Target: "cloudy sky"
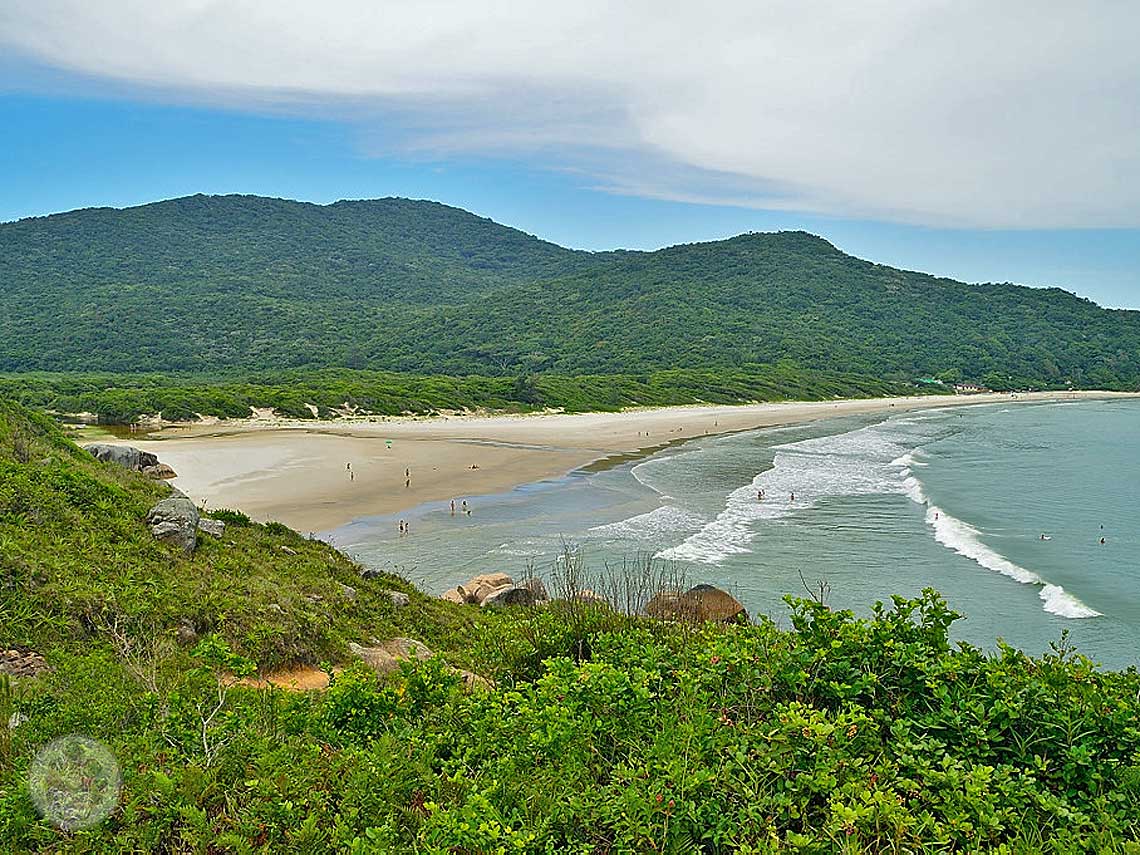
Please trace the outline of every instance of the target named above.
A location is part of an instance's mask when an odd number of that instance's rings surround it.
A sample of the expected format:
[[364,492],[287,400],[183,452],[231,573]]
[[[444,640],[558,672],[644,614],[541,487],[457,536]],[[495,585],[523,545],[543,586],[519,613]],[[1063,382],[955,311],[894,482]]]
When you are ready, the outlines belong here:
[[252,192],[318,201],[391,195],[433,198],[456,204],[561,243],[589,248],[644,247],[723,236],[748,229],[806,228],[865,258],[966,278],[1064,286],[1111,306],[1140,306],[1140,3],[869,0],[850,2],[550,2],[324,0],[320,3],[183,0],[5,0],[0,7],[0,220],[92,205],[125,205],[194,192]]

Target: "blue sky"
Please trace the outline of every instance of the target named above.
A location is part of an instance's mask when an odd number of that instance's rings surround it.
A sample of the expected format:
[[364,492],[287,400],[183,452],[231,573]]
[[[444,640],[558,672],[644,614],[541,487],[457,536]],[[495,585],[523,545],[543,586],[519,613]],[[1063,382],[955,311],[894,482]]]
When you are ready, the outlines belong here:
[[[82,20],[88,6],[16,0],[0,17],[0,48],[11,47],[0,69],[0,221],[99,205],[124,206],[194,193],[253,193],[319,202],[396,195],[450,203],[567,246],[591,249],[646,248],[724,237],[750,230],[803,229],[822,235],[847,252],[879,262],[963,279],[1064,287],[1107,306],[1140,308],[1140,180],[1133,186],[1135,137],[1123,139],[1137,113],[1129,96],[1137,61],[1128,57],[1103,69],[1121,83],[1076,133],[1058,126],[1057,103],[1084,106],[1096,63],[1075,52],[1071,73],[1056,77],[1057,52],[1044,52],[1041,84],[1055,87],[1048,104],[1020,108],[1023,127],[1005,126],[1023,67],[1006,82],[1008,100],[979,105],[1004,69],[989,68],[980,83],[938,64],[928,67],[921,99],[874,78],[863,51],[850,61],[868,81],[859,112],[811,101],[828,80],[788,82],[788,91],[758,100],[715,77],[697,86],[704,66],[693,65],[688,77],[641,79],[640,66],[583,75],[580,49],[559,38],[507,63],[497,51],[448,65],[455,43],[441,53],[447,32],[409,52],[405,38],[386,55],[343,43],[334,58],[348,70],[320,71],[321,45],[307,45],[303,28],[270,34],[267,56],[231,67],[221,44],[249,21],[203,18],[202,4],[186,3],[187,44],[171,41],[139,67],[106,66],[106,52],[87,48],[88,42],[129,39],[104,48],[137,53],[149,35],[129,3],[107,3],[100,19]],[[663,49],[676,34],[664,25],[651,43],[592,46],[598,60]],[[960,91],[982,93],[955,108],[923,113],[927,92],[940,85],[950,106]],[[727,116],[749,106],[766,116],[786,116],[792,139],[780,137],[772,122]],[[384,20],[385,34],[398,24],[418,39],[436,24],[414,17]],[[315,69],[294,70],[279,54],[285,46],[314,59]],[[938,123],[976,129],[948,140],[928,130]],[[1112,134],[1086,158],[1091,122]],[[800,22],[791,19],[760,22],[786,35]],[[578,14],[564,26],[612,26]],[[865,40],[880,38],[880,23],[852,21],[869,28]],[[915,20],[898,13],[911,29],[948,23]],[[855,73],[852,66],[828,70],[832,80]],[[1105,53],[1095,30],[1084,47]],[[772,86],[772,63],[754,71]],[[163,39],[181,31],[162,18]],[[132,13],[135,32],[114,18]]]

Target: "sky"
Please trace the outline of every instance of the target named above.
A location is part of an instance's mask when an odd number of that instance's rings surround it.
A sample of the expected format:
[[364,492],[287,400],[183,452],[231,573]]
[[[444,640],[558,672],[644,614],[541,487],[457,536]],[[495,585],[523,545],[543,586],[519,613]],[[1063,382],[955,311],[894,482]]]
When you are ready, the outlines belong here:
[[1140,4],[1107,0],[1082,3],[956,0],[829,2],[553,2],[330,0],[318,3],[193,0],[6,0],[0,7],[0,221],[90,206],[125,206],[194,193],[252,193],[318,202],[397,195],[454,204],[569,247],[649,249],[757,230],[804,229],[824,236],[845,251],[874,261],[961,279],[1063,287],[1108,306],[1140,308],[1140,59],[1133,42],[1140,29]]

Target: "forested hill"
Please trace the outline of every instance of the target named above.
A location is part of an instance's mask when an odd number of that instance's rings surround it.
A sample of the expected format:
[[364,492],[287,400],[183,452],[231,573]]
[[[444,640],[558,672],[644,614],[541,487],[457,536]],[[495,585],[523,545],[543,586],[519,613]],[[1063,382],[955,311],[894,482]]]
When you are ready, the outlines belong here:
[[587,253],[565,249],[460,210],[431,202],[391,199],[318,205],[248,196],[195,196],[122,210],[91,209],[0,225],[0,370],[213,372],[303,367],[343,367],[453,374],[636,373],[670,368],[709,369],[790,362],[803,369],[838,371],[895,379],[937,374],[1017,384],[1140,388],[1140,312],[1106,310],[1066,292],[1001,285],[971,285],[868,263],[844,254],[823,240],[803,233],[754,234],[649,252]]

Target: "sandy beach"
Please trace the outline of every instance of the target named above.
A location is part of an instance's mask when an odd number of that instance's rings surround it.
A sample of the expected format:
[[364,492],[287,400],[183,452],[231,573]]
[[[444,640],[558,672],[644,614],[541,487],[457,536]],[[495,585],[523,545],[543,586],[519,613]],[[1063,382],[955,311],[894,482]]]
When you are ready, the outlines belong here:
[[237,508],[258,520],[278,520],[302,532],[323,532],[365,516],[388,514],[433,501],[446,502],[506,491],[518,485],[549,479],[611,456],[644,453],[668,444],[699,436],[796,423],[836,416],[982,404],[1107,397],[1114,393],[1069,392],[972,395],[777,403],[736,406],[691,406],[590,414],[476,415],[308,422],[268,419],[172,426],[135,438],[116,440],[155,453],[179,473],[173,484],[208,508]]

